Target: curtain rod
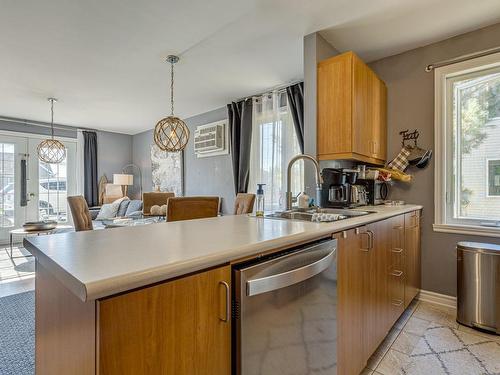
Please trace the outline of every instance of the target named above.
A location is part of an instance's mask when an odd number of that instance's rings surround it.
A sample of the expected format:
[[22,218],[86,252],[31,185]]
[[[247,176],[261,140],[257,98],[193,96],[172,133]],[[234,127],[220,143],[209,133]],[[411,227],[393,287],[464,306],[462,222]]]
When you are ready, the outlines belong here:
[[450,59],[430,64],[425,67],[425,72],[430,72],[435,69],[440,67],[449,65],[460,62],[466,61],[474,58],[481,57],[489,55],[500,52],[500,47],[496,47],[489,49],[485,50],[464,55],[460,56]]
[[[48,128],[52,127],[50,126],[52,125],[42,122],[32,121],[8,117],[0,116],[0,121],[3,121],[23,124],[26,125],[30,125]],[[66,126],[59,126],[54,124],[54,129],[62,130],[66,131],[79,130],[84,130],[97,131],[96,129],[80,127]]]
[[286,87],[294,85],[298,83],[303,82],[302,78],[301,80],[297,80],[289,82],[290,83],[283,84],[270,88],[263,92],[238,99],[233,102],[237,102],[245,100],[252,98],[259,97],[260,97],[278,90],[278,91],[286,89]]

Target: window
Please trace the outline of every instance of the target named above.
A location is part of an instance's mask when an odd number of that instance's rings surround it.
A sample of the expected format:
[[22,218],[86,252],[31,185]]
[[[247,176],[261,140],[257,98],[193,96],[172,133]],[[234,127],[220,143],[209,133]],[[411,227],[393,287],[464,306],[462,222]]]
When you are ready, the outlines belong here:
[[436,69],[436,194],[435,198],[436,214],[435,230],[442,231],[500,236],[500,125],[500,53]]
[[14,180],[15,178],[15,145],[8,143],[0,143],[0,228],[8,228],[14,226],[15,186]]
[[39,161],[39,220],[55,220],[61,222],[65,222],[68,220],[67,215],[67,157],[64,161],[58,164],[50,164]]
[[[265,183],[265,211],[274,211],[283,210],[286,205],[286,177],[288,161],[294,156],[300,153],[300,149],[294,127],[293,120],[288,108],[286,92],[277,92],[254,99],[253,107],[253,120],[249,188],[249,192],[255,192],[258,183]],[[301,160],[294,165],[292,172],[292,192],[296,195],[303,190],[303,165]]]

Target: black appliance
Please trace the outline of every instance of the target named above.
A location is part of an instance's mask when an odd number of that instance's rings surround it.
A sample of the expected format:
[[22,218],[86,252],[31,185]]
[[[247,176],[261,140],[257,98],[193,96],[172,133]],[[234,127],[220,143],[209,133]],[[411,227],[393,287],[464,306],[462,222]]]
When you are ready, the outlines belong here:
[[356,183],[358,185],[365,186],[367,196],[367,200],[369,205],[378,205],[383,204],[386,200],[388,196],[389,187],[387,183],[383,181],[378,180],[358,179]]
[[324,168],[322,171],[323,182],[321,196],[321,207],[344,208],[350,208],[358,205],[352,198],[352,186],[356,183],[358,172],[353,170],[330,168]]

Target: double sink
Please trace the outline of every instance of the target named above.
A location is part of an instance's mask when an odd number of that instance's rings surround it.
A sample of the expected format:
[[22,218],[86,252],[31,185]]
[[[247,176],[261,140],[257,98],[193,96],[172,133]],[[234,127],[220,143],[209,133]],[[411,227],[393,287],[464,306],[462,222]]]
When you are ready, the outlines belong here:
[[295,220],[312,221],[314,214],[331,214],[335,215],[335,219],[330,221],[335,221],[342,220],[350,218],[362,216],[370,214],[374,212],[368,211],[347,209],[325,208],[314,208],[312,209],[303,210],[299,209],[295,209],[277,212],[270,214],[266,215],[266,217],[284,219]]

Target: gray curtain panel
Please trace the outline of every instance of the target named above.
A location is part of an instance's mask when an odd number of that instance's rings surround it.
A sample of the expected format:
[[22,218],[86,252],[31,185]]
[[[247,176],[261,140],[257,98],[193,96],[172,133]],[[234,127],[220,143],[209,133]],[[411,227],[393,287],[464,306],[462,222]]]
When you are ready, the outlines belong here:
[[250,153],[252,133],[252,112],[253,100],[251,98],[236,102],[227,105],[229,127],[230,133],[234,183],[235,193],[246,193],[248,188],[250,163]]
[[84,139],[84,149],[83,147],[84,155],[84,196],[89,207],[98,206],[98,183],[97,160],[97,136],[96,132],[86,131],[82,131]]
[[290,108],[300,148],[302,154],[304,151],[304,86],[303,81],[286,88],[287,95]]

